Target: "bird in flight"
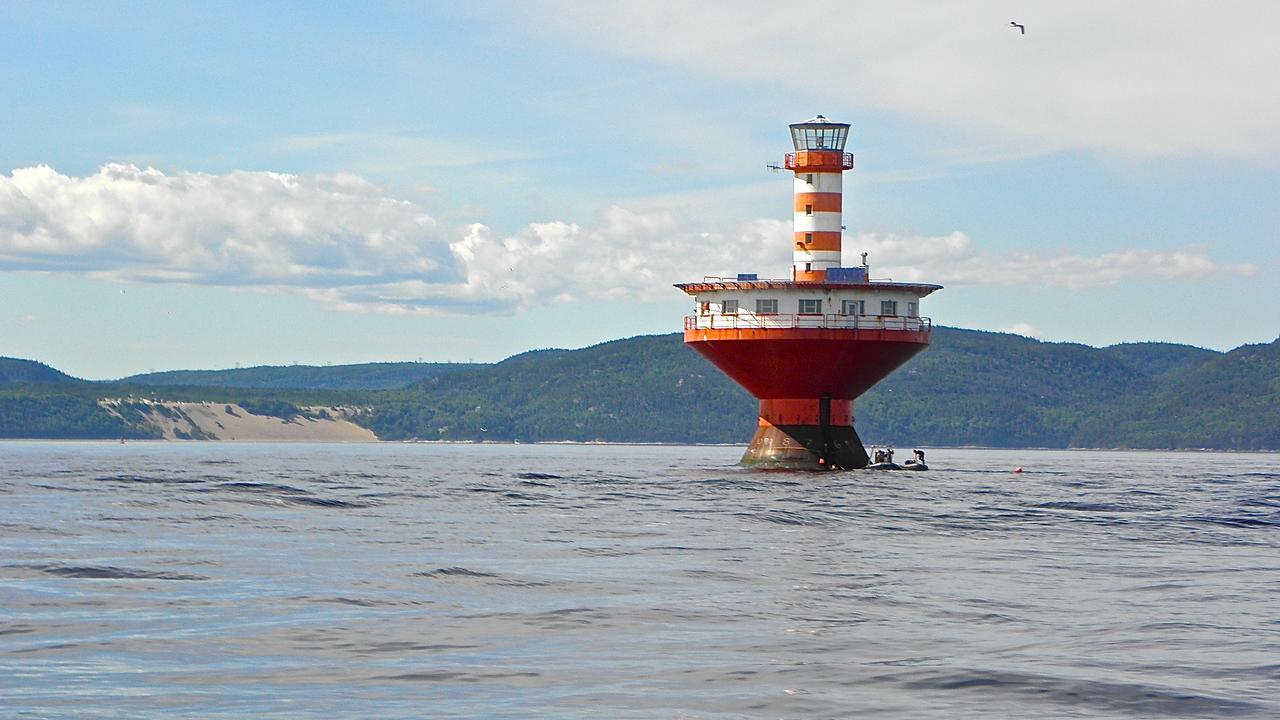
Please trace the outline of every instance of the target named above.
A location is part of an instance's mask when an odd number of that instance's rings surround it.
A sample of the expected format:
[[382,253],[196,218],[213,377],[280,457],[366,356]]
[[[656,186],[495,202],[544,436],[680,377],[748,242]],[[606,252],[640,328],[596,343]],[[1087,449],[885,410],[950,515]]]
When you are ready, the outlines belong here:
[[1019,29],[1021,34],[1025,35],[1025,25],[1023,25],[1013,21],[1011,21],[1009,26],[1015,27]]

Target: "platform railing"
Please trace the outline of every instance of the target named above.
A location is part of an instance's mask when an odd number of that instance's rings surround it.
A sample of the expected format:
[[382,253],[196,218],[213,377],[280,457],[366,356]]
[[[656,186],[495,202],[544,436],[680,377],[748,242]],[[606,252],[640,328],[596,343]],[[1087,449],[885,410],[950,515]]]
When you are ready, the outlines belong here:
[[[839,153],[840,157],[840,163],[843,168],[850,169],[854,168],[854,157],[852,154],[828,149],[820,149],[816,148],[811,150],[801,151],[806,153],[810,152],[817,153]],[[784,160],[784,167],[789,170],[793,170],[797,169],[797,152],[785,153]]]
[[796,314],[759,314],[742,313],[738,314],[705,314],[685,316],[685,330],[706,329],[773,329],[796,328],[912,331],[931,331],[931,319],[926,317],[889,316],[884,315]]

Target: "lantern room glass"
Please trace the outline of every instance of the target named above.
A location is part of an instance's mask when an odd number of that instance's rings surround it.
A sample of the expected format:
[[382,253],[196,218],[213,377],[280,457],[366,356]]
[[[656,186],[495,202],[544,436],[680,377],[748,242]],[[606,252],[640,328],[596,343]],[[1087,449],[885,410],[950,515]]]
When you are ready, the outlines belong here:
[[815,150],[828,150],[843,151],[846,143],[849,128],[848,124],[822,123],[802,123],[791,126],[794,147],[796,151]]

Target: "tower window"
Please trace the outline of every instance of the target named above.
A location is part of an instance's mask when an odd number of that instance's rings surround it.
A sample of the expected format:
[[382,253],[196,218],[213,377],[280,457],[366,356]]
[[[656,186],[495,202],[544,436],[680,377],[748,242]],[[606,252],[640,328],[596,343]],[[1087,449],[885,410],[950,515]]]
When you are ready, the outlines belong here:
[[805,215],[809,216],[813,215],[813,206],[810,204],[806,204],[805,209]]
[[813,241],[813,232],[806,232],[804,236],[804,240],[806,244],[811,244]]
[[778,299],[757,299],[755,313],[761,315],[768,315],[777,314],[778,310]]
[[806,182],[811,185],[814,183],[814,175],[812,174],[807,174],[806,177]]
[[799,314],[821,314],[821,305],[822,301],[819,299],[800,299],[799,304]]
[[881,301],[881,315],[890,316],[897,316],[897,301],[889,300]]

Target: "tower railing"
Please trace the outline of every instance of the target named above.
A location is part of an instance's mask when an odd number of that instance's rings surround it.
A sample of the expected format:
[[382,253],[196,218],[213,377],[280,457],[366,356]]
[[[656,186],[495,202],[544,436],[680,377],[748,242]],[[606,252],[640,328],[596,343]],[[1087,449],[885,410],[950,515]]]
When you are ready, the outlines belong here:
[[[798,151],[805,153],[831,153],[833,156],[839,152],[840,158],[839,165],[841,169],[853,169],[855,164],[853,154],[836,151],[828,150],[815,149],[806,151]],[[789,170],[793,170],[797,169],[797,152],[785,153],[784,162],[784,167]]]
[[798,314],[759,314],[742,313],[738,314],[705,314],[685,316],[685,330],[706,329],[779,329],[802,328],[907,331],[931,331],[931,319],[926,317],[889,316],[884,315]]

